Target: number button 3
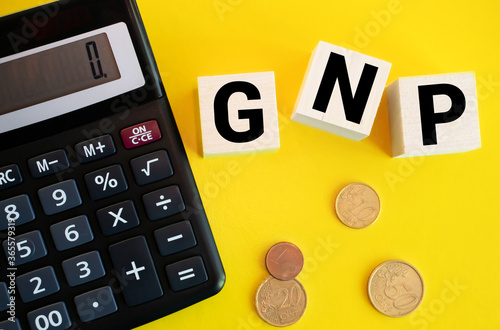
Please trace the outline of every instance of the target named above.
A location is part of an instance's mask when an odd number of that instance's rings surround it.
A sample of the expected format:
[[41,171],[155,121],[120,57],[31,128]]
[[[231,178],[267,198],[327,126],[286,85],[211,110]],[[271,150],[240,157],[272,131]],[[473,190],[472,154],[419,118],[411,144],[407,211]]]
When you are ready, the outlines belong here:
[[65,260],[62,264],[63,269],[67,280],[69,285],[73,287],[81,284],[86,283],[101,277],[105,276],[105,270],[103,266],[101,258],[98,251],[94,251],[87,253]]

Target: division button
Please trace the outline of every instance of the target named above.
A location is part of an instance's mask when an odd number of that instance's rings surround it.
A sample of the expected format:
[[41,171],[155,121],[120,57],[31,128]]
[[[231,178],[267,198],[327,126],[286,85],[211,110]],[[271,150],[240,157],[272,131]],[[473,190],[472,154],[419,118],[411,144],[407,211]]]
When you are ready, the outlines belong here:
[[145,206],[148,217],[152,221],[161,219],[181,212],[185,210],[185,204],[184,204],[180,190],[178,186],[171,186],[147,194],[143,196],[143,202]]
[[118,276],[126,304],[131,307],[137,305],[153,300],[163,295],[163,291],[161,287],[157,273],[155,269],[151,255],[144,236],[138,236],[109,246],[109,250],[114,268]]

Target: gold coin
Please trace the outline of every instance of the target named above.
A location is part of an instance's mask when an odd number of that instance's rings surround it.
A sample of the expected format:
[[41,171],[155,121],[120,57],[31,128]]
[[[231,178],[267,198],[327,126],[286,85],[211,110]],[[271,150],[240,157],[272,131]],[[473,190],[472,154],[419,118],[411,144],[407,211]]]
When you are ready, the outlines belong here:
[[373,306],[380,312],[391,317],[401,317],[409,314],[417,309],[421,304],[424,294],[424,284],[420,274],[411,264],[398,260],[389,260],[377,266],[370,276],[368,283],[368,292],[369,298]]
[[340,191],[337,197],[335,206],[338,217],[345,225],[351,228],[358,229],[364,228],[370,225],[377,220],[381,210],[381,205],[379,197],[373,188],[363,183],[351,183]]
[[285,281],[279,280],[273,277],[269,277],[259,286],[256,296],[256,306],[258,314],[263,320],[271,325],[279,327],[283,327],[291,325],[297,322],[303,316],[307,303],[307,298],[305,290],[299,281],[295,279]]

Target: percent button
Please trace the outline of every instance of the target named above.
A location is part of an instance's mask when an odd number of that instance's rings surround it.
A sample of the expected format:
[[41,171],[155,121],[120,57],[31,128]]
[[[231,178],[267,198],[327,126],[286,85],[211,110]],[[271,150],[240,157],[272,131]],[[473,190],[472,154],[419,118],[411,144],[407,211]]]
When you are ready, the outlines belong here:
[[98,170],[85,175],[85,179],[88,190],[93,201],[112,196],[127,190],[128,186],[122,169],[120,165],[116,165]]

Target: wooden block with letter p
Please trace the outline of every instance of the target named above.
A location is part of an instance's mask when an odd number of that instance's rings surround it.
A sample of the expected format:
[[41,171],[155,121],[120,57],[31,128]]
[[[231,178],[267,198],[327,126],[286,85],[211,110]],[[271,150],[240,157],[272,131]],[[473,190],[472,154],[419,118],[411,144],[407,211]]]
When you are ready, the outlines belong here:
[[361,140],[369,135],[373,124],[391,67],[390,63],[338,46],[323,42],[319,42],[312,55],[298,96],[292,116],[292,120],[354,140]]
[[269,72],[253,73],[202,77],[198,78],[201,125],[204,157],[217,155],[247,153],[258,151],[272,151],[279,148],[279,133],[274,73]]
[[400,78],[387,87],[387,93],[393,157],[415,156],[462,152],[480,148],[481,144],[479,124],[475,76],[473,72],[410,77]]

